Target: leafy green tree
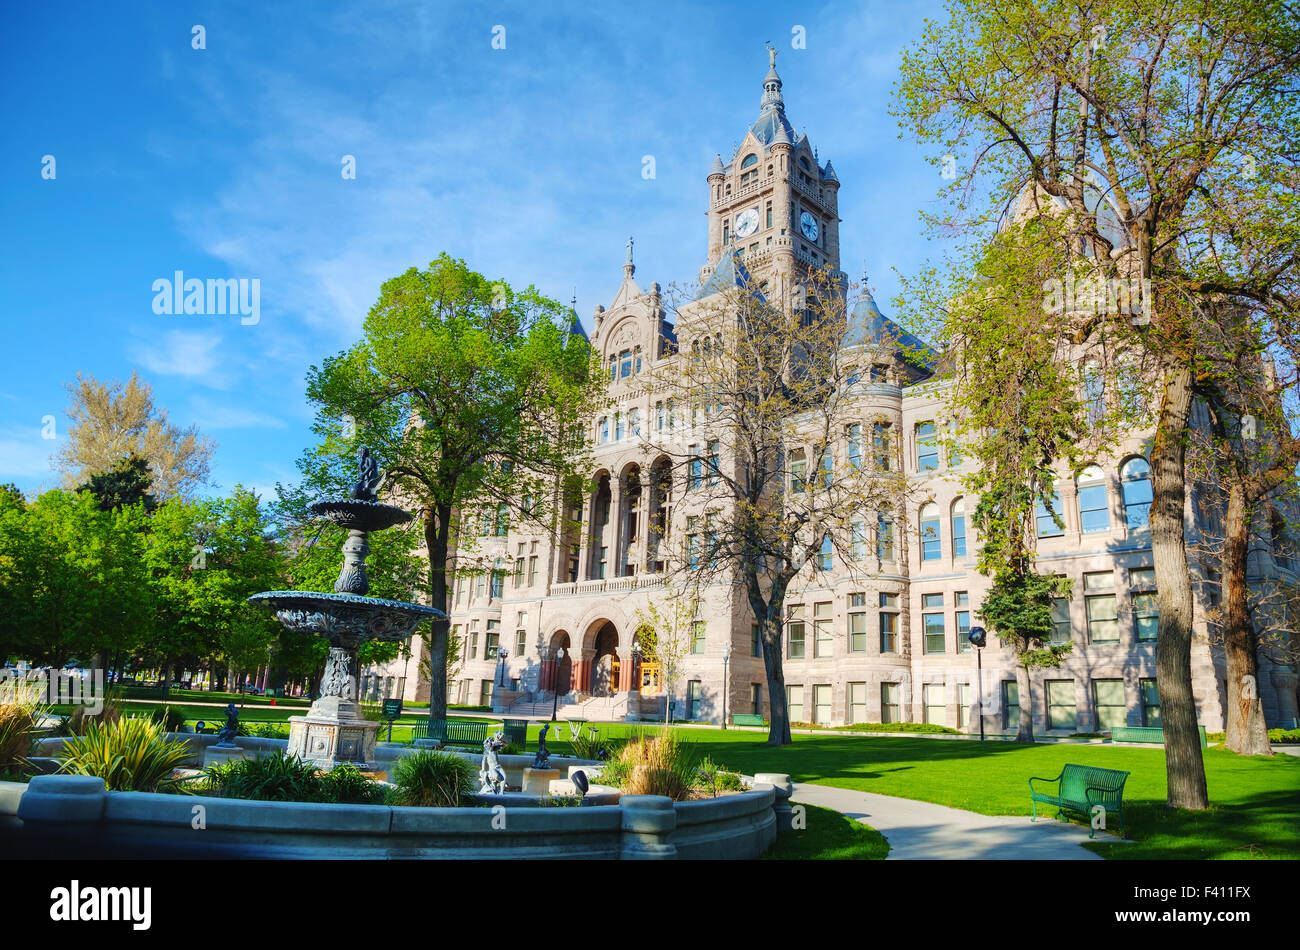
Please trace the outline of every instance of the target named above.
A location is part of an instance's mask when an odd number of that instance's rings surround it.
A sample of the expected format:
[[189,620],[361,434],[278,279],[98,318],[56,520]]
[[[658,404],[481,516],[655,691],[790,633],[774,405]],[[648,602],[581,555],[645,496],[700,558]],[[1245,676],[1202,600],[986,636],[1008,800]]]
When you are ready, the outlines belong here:
[[142,505],[146,513],[152,512],[157,505],[157,500],[151,493],[153,479],[146,459],[131,453],[121,459],[109,470],[92,474],[86,483],[79,487],[78,491],[88,491],[96,497],[102,510],[113,510],[138,504]]
[[[319,407],[316,429],[337,458],[341,447],[369,446],[385,468],[394,500],[416,511],[429,561],[424,592],[428,605],[447,610],[448,556],[458,518],[483,508],[505,505],[516,517],[546,524],[553,515],[551,500],[557,478],[579,471],[575,448],[581,447],[586,415],[602,391],[587,343],[564,332],[574,317],[570,311],[534,290],[515,291],[503,281],[492,282],[444,253],[425,270],[412,269],[385,283],[366,319],[362,340],[308,372],[308,396]],[[434,623],[430,646],[431,680],[430,716],[442,719],[446,709],[447,621]],[[470,532],[458,535],[458,557],[473,546]]]
[[1224,296],[1249,301],[1274,327],[1295,327],[1298,219],[1294,158],[1300,151],[1300,113],[1294,108],[1296,67],[1300,60],[1300,24],[1287,0],[1099,0],[1081,5],[1071,0],[948,0],[946,21],[928,22],[922,37],[904,52],[896,109],[902,127],[936,150],[934,161],[945,168],[947,207],[927,216],[936,234],[985,233],[1017,195],[1061,210],[1078,249],[1100,278],[1143,284],[1140,319],[1122,307],[1100,306],[1078,313],[1071,337],[1082,343],[1137,330],[1157,384],[1155,434],[1150,453],[1154,497],[1150,520],[1160,613],[1156,665],[1166,743],[1167,801],[1174,808],[1205,809],[1208,801],[1190,674],[1193,605],[1183,521],[1186,497],[1186,451],[1198,369],[1205,352],[1203,305]]

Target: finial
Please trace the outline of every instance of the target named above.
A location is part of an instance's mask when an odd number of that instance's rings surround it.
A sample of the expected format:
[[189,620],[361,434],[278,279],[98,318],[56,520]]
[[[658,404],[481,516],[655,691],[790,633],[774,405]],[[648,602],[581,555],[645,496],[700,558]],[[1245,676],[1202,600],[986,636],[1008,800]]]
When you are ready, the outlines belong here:
[[626,264],[634,264],[633,254],[634,240],[633,237],[629,237],[627,245],[627,257]]
[[623,268],[625,280],[630,280],[635,272],[635,267],[633,257],[634,239],[629,237],[627,248],[627,258]]
[[769,60],[770,68],[775,68],[775,62],[777,51],[775,47],[770,40],[766,42],[766,47],[769,53]]

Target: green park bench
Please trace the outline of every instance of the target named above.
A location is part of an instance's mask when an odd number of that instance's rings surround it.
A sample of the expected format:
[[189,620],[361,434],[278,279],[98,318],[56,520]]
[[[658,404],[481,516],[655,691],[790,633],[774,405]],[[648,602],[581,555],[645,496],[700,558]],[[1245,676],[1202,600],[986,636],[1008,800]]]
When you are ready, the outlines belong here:
[[414,724],[412,731],[412,742],[418,739],[432,739],[444,745],[464,743],[479,746],[490,736],[495,729],[496,724],[484,721],[474,722],[421,719]]
[[[1129,772],[1067,763],[1060,774],[1052,779],[1033,777],[1029,779],[1031,791],[1032,821],[1036,821],[1038,804],[1055,805],[1062,812],[1076,813],[1090,821],[1094,806],[1102,805],[1107,820],[1112,814],[1118,818],[1123,834],[1122,795]],[[1056,783],[1054,793],[1036,790],[1033,784],[1037,782]],[[1089,838],[1095,838],[1095,828],[1090,827]]]
[[733,714],[731,718],[732,724],[738,726],[755,726],[760,727],[768,725],[760,714]]
[[[1162,727],[1112,727],[1111,732],[1111,742],[1125,742],[1163,744],[1165,739]],[[1205,727],[1199,726],[1200,745],[1203,749],[1207,747],[1207,737]]]

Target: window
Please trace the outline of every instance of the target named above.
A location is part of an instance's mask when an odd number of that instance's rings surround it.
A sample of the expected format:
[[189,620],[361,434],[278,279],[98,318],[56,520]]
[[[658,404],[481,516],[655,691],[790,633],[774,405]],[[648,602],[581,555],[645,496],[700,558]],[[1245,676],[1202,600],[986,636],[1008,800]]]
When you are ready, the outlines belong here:
[[750,710],[753,715],[762,715],[762,688],[761,684],[755,683],[751,683],[749,688],[750,702]]
[[879,593],[880,650],[881,654],[893,654],[898,652],[899,615],[899,595],[890,593]]
[[1051,617],[1053,628],[1051,643],[1066,643],[1072,639],[1072,625],[1070,609],[1070,601],[1066,598],[1053,598],[1051,610]]
[[493,680],[481,680],[480,684],[479,705],[484,706],[491,706],[491,699]]
[[603,545],[598,548],[597,579],[605,579],[607,575],[608,547]]
[[881,384],[888,383],[889,365],[877,363],[871,366],[869,380],[873,383]]
[[1057,537],[1062,536],[1064,532],[1062,525],[1058,522],[1058,517],[1063,523],[1061,500],[1059,491],[1053,490],[1050,510],[1041,498],[1037,500],[1035,512],[1037,527],[1037,534],[1038,538]]
[[818,571],[828,571],[832,570],[833,564],[833,545],[831,536],[828,532],[823,538],[817,556],[816,563]]
[[699,680],[690,680],[688,683],[687,697],[688,701],[688,719],[694,721],[700,718],[702,701],[702,682]]
[[1081,532],[1086,533],[1105,532],[1109,530],[1109,502],[1104,470],[1096,466],[1089,466],[1080,473],[1077,482]]
[[529,587],[535,586],[537,578],[538,562],[539,559],[537,555],[531,555],[528,560],[528,577],[527,582]]
[[849,595],[848,632],[849,652],[856,653],[865,653],[867,648],[867,628],[866,595],[862,593],[854,593]]
[[1129,570],[1130,595],[1135,622],[1135,633],[1137,641],[1153,641],[1157,639],[1159,612],[1154,567]]
[[1158,692],[1157,681],[1153,678],[1142,678],[1139,682],[1142,706],[1142,719],[1144,727],[1162,727],[1160,700]]
[[642,371],[642,355],[640,345],[633,348],[634,358],[634,372],[638,374]]
[[701,654],[705,653],[706,645],[706,630],[707,626],[706,621],[700,620],[692,621],[692,631],[691,654]]
[[832,688],[830,684],[815,684],[813,688],[813,724],[830,725],[832,709]]
[[956,592],[955,597],[955,605],[957,609],[955,613],[958,652],[969,652],[972,648],[969,638],[970,624],[969,597],[968,592]]
[[787,690],[787,711],[788,721],[792,723],[806,722],[804,709],[802,685],[788,685]]
[[620,412],[616,412],[614,416],[615,422],[615,441],[622,441],[625,433],[624,415]]
[[847,427],[846,433],[847,439],[847,457],[849,466],[853,470],[859,470],[862,466],[862,442],[861,425],[854,424]]
[[755,623],[751,625],[751,657],[762,657],[762,645],[761,628],[759,624]]
[[495,524],[495,535],[498,537],[507,537],[509,529],[509,512],[508,507],[505,503],[497,505]]
[[455,605],[459,608],[461,605],[465,591],[466,583],[464,579],[459,579],[455,581]]
[[823,476],[823,487],[827,490],[832,488],[834,480],[834,458],[833,453],[829,448],[825,448],[822,453],[821,469]]
[[855,517],[850,524],[850,552],[852,560],[856,562],[861,562],[866,559],[868,548],[868,534],[865,520]]
[[513,584],[516,589],[522,588],[523,584],[524,566],[525,560],[521,557],[515,560],[514,571]]
[[916,430],[917,462],[918,471],[924,472],[939,469],[939,453],[935,423],[931,421],[919,423]]
[[881,683],[881,722],[886,724],[900,722],[900,683]]
[[718,473],[720,470],[719,460],[720,456],[719,443],[716,439],[708,442],[706,447],[707,457],[707,484],[714,485],[717,481]]
[[491,660],[496,660],[499,647],[500,637],[500,622],[497,620],[488,620],[485,647],[484,659]]
[[1120,469],[1121,491],[1126,523],[1129,530],[1146,527],[1149,523],[1149,512],[1153,497],[1150,476],[1150,466],[1144,458],[1136,456],[1127,460]]
[[971,688],[968,683],[959,683],[957,687],[957,728],[961,730],[968,730],[970,726]]
[[814,656],[818,658],[833,656],[832,607],[832,603],[828,602],[814,604],[814,618],[813,622],[814,642]]
[[632,371],[632,355],[631,350],[624,350],[619,353],[620,378],[626,378],[630,376]]
[[699,520],[698,516],[688,516],[687,521],[687,531],[690,532],[686,537],[687,564],[689,569],[694,570],[700,566],[700,536],[696,533]]
[[773,213],[772,202],[766,202],[766,227],[770,229],[773,225]]
[[1075,698],[1075,686],[1073,680],[1047,680],[1046,684],[1048,724],[1048,729],[1077,729],[1077,708]]
[[966,523],[963,498],[959,498],[951,506],[951,523],[953,552],[954,558],[964,558],[966,554]]
[[875,467],[882,472],[891,470],[892,451],[891,447],[890,422],[878,422],[873,425],[873,454]]
[[609,439],[609,421],[608,417],[600,417],[598,424],[598,443],[603,444],[608,443]]
[[947,721],[944,686],[940,684],[923,684],[923,722],[947,726]]
[[928,502],[919,509],[919,532],[921,547],[921,562],[941,560],[942,548],[940,534],[939,508],[935,502]]
[[477,575],[476,584],[476,597],[480,598],[484,597],[486,588],[486,576],[482,573]]
[[[940,612],[936,613],[923,613],[922,620],[924,639],[924,653],[929,654],[940,654],[946,651],[945,615]],[[922,609],[943,608],[943,593],[934,593],[922,595]]]
[[891,562],[895,560],[894,534],[894,527],[892,519],[879,514],[877,524],[877,558],[883,562]]
[[471,628],[469,638],[469,644],[468,659],[476,659],[478,650],[478,630]]
[[867,700],[866,682],[849,682],[847,686],[847,714],[849,724],[867,722],[866,704]]
[[789,608],[789,618],[787,624],[787,635],[789,646],[788,656],[792,659],[800,659],[805,657],[805,623],[803,619],[803,605],[794,605]]
[[664,430],[665,417],[663,401],[656,402],[656,431],[661,432]]
[[526,630],[521,628],[516,631],[516,643],[515,656],[521,656],[526,652],[527,646],[527,637]]
[[498,599],[503,596],[504,586],[505,572],[498,570],[492,572],[489,599]]
[[1114,571],[1084,573],[1085,602],[1090,642],[1116,642],[1119,638],[1116,595],[1113,591],[1102,593],[1088,593],[1106,590],[1114,586]]
[[698,453],[698,445],[692,445],[689,449],[690,454],[689,471],[689,489],[698,489],[703,483],[703,459]]
[[628,411],[628,431],[629,437],[639,437],[641,433],[640,426],[640,416],[639,409],[633,408]]
[[1013,680],[1002,682],[1002,693],[1004,713],[1004,728],[1009,731],[1017,731],[1019,727],[1020,708],[1018,696],[1018,683]]
[[1086,405],[1088,422],[1095,426],[1104,417],[1106,410],[1104,378],[1097,364],[1089,363],[1083,369],[1083,383],[1084,401]]
[[1126,726],[1127,710],[1125,699],[1124,681],[1120,679],[1099,679],[1093,681],[1094,702],[1096,710],[1096,720],[1098,730],[1108,729]]
[[805,487],[807,464],[804,449],[796,449],[790,452],[791,493],[802,493]]

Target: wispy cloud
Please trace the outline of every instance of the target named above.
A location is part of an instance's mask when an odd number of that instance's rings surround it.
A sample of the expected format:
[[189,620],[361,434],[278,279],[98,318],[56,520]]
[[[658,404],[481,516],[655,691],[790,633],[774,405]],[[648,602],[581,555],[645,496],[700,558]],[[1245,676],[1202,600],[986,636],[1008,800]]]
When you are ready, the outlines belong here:
[[129,357],[141,366],[153,373],[166,376],[179,376],[214,387],[220,388],[228,384],[228,376],[221,358],[222,336],[217,332],[200,331],[170,330],[150,339],[137,339],[128,344],[127,351]]

